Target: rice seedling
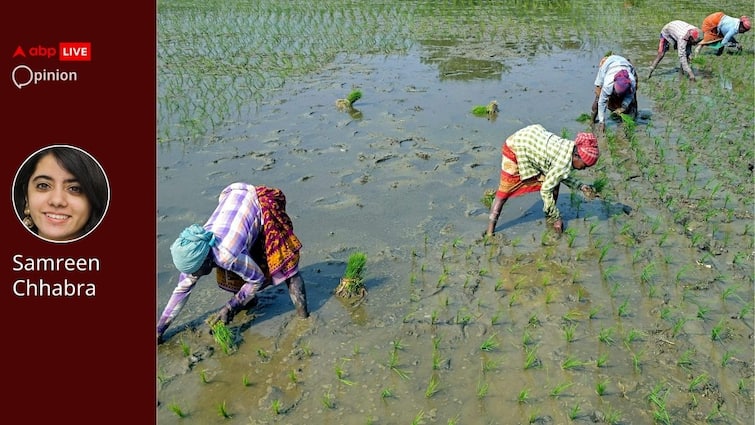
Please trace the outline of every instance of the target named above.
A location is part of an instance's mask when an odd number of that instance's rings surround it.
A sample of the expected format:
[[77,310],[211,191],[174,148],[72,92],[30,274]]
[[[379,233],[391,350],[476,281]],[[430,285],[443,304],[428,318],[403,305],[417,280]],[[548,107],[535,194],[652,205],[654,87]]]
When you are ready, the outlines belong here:
[[523,276],[523,277],[518,278],[513,287],[514,290],[518,290],[521,289],[526,282],[526,277]]
[[568,415],[569,419],[573,421],[577,419],[579,416],[581,409],[581,408],[578,402],[577,404],[572,407],[569,411]]
[[635,250],[632,255],[632,263],[633,265],[640,261],[643,257],[644,256],[644,252],[643,251],[638,249],[639,250]]
[[604,191],[608,184],[608,178],[605,176],[601,176],[597,178],[596,178],[593,183],[592,185],[596,193],[601,193]]
[[425,398],[432,398],[439,390],[440,384],[440,380],[437,374],[433,373],[429,381],[425,391]]
[[476,390],[476,395],[478,399],[482,399],[486,397],[488,393],[489,389],[489,384],[481,377],[479,381],[478,382]]
[[179,418],[183,418],[187,416],[186,414],[179,405],[175,403],[172,403],[168,405],[169,410],[173,413]]
[[340,365],[336,364],[335,369],[336,376],[339,381],[344,384],[349,386],[354,385],[354,382],[348,379],[347,378],[348,374]]
[[689,369],[693,365],[693,361],[695,354],[695,350],[689,349],[682,353],[677,361],[678,366],[685,369]]
[[653,415],[655,422],[665,425],[671,425],[671,419],[666,407],[666,401],[668,394],[668,390],[663,388],[661,384],[657,384],[648,396],[648,399],[655,408]]
[[480,347],[481,350],[489,352],[495,350],[500,344],[497,339],[497,334],[493,334],[488,337],[483,342]]
[[751,302],[749,302],[741,308],[735,317],[735,318],[739,319],[743,319],[746,315],[755,311],[755,303]]
[[435,370],[439,370],[441,367],[443,360],[439,351],[440,350],[434,349],[432,355],[432,369]]
[[577,326],[577,324],[574,324],[570,325],[565,325],[563,328],[564,336],[567,343],[572,343],[575,339],[575,334]]
[[725,412],[721,411],[721,404],[718,402],[716,402],[709,413],[706,415],[705,420],[708,424],[715,421],[722,421],[726,422],[727,416]]
[[215,342],[220,346],[222,350],[225,354],[229,354],[235,350],[235,345],[233,336],[229,329],[223,321],[216,321],[212,326],[212,334]]
[[749,392],[749,387],[746,383],[745,379],[741,378],[740,378],[737,383],[738,393],[741,395],[747,395]]
[[575,228],[571,227],[566,229],[564,232],[566,234],[567,238],[567,244],[569,248],[572,248],[576,239],[577,235],[577,231]]
[[545,291],[545,303],[547,304],[551,304],[554,300],[556,292],[555,290],[549,289]]
[[498,279],[495,284],[494,289],[495,292],[502,290],[504,286],[504,280],[502,279]]
[[598,341],[599,341],[607,345],[610,345],[614,343],[614,340],[612,336],[613,332],[613,327],[609,327],[611,328],[605,328],[601,329],[599,334],[598,335]]
[[517,400],[518,403],[521,404],[527,403],[529,399],[529,389],[525,388],[518,393]]
[[724,289],[721,294],[721,301],[726,302],[730,297],[735,296],[739,299],[741,300],[741,298],[740,297],[736,295],[736,291],[743,286],[741,285],[737,285],[733,286],[730,286]]
[[610,425],[617,425],[621,423],[621,412],[609,406],[607,411],[605,414],[605,423],[609,424]]
[[227,411],[225,400],[223,402],[217,405],[217,411],[219,415],[220,416],[226,419],[227,419],[231,418],[231,414]]
[[663,247],[664,244],[670,235],[668,231],[663,232],[658,239],[658,247]]
[[463,327],[470,323],[472,318],[472,315],[468,312],[458,311],[456,317],[456,324],[458,324],[462,326]]
[[672,334],[675,338],[676,337],[682,329],[685,324],[686,324],[687,320],[686,318],[682,317],[676,320],[672,328]]
[[335,402],[335,398],[333,394],[332,394],[329,389],[321,398],[321,402],[323,406],[329,409],[333,409],[336,407]]
[[734,356],[735,352],[733,351],[727,350],[722,357],[721,362],[721,367],[725,367]]
[[244,387],[248,387],[252,385],[251,381],[248,375],[247,374],[243,374],[245,375],[242,375],[242,384]]
[[742,252],[737,252],[734,257],[732,261],[733,265],[742,265],[746,263],[745,260],[750,256],[746,253]]
[[618,312],[617,313],[619,317],[624,317],[628,316],[629,299],[625,299],[619,306],[618,308]]
[[269,360],[270,358],[269,354],[264,350],[264,349],[260,348],[256,351],[258,358],[259,356],[260,360],[264,362]]
[[189,345],[182,339],[180,339],[180,346],[184,357],[188,357],[191,353]]
[[642,331],[633,328],[628,332],[625,338],[625,343],[630,344],[640,339],[643,335]]
[[701,305],[698,305],[698,309],[697,312],[696,317],[704,321],[708,318],[709,308],[705,307]]
[[298,382],[298,378],[295,369],[291,369],[288,374],[290,382],[294,384],[295,384]]
[[601,353],[596,360],[596,366],[599,368],[605,367],[607,365],[608,355],[607,353]]
[[423,419],[425,415],[424,411],[422,410],[420,410],[415,416],[412,422],[412,425],[419,425],[423,423]]
[[394,395],[393,391],[389,388],[384,388],[381,392],[381,398],[384,399],[389,398],[394,396]]
[[588,231],[588,236],[591,237],[597,228],[598,227],[598,223],[594,222],[592,222],[589,224]]
[[538,367],[542,364],[537,355],[537,351],[535,347],[531,348],[525,346],[525,361],[524,368],[525,370]]
[[711,339],[714,341],[719,341],[725,338],[728,333],[726,325],[725,319],[721,319],[716,325],[712,327],[711,332]]
[[541,326],[541,322],[536,313],[534,313],[529,317],[528,322],[528,326],[533,327],[539,327]]
[[594,306],[592,307],[591,307],[588,313],[588,318],[592,320],[593,319],[597,318],[597,315],[600,311],[600,307],[598,306]]
[[399,368],[398,363],[396,351],[394,350],[389,361],[389,368],[394,372],[401,378],[408,381],[409,377],[408,372],[404,371],[403,369]]
[[494,326],[500,323],[502,314],[504,314],[500,311],[496,311],[496,313],[491,316],[491,325]]
[[433,310],[431,313],[430,323],[433,325],[437,324],[439,314],[437,310]]
[[488,373],[486,372],[492,371],[498,368],[500,362],[492,359],[488,359],[490,360],[486,360],[483,362],[482,369],[483,373]]
[[522,345],[525,347],[533,343],[534,343],[534,341],[529,331],[525,330],[522,336]]
[[278,399],[274,399],[271,404],[271,411],[272,411],[274,415],[279,415],[281,412],[282,404],[280,400]]
[[644,284],[649,284],[653,278],[655,274],[655,264],[651,262],[644,267],[641,273],[641,282]]
[[602,263],[605,259],[608,252],[612,247],[611,243],[606,245],[600,248],[600,252],[598,260],[598,263]]
[[520,290],[516,289],[509,296],[509,307],[513,307],[516,302],[519,301],[519,291]]
[[671,312],[671,308],[667,307],[662,307],[659,314],[662,320],[667,320],[670,316]]
[[596,394],[602,397],[603,396],[605,395],[607,390],[607,386],[610,381],[607,379],[602,379],[596,383],[595,390]]
[[565,382],[557,385],[550,391],[550,396],[556,398],[563,394],[564,391],[573,385],[574,385],[574,382]]
[[644,354],[644,351],[641,351],[637,353],[632,352],[632,364],[634,369],[636,373],[641,373],[641,369],[642,363],[641,359],[643,354]]
[[568,356],[561,364],[561,368],[564,370],[571,370],[580,368],[584,366],[584,362],[572,356]]
[[208,374],[206,369],[202,369],[199,373],[201,382],[206,384],[209,383],[209,379]]
[[572,309],[568,311],[562,316],[562,320],[567,323],[575,322],[580,320],[582,317],[582,312],[576,309]]
[[609,292],[612,297],[615,297],[620,287],[619,282],[614,282],[609,291]]
[[578,286],[576,291],[577,299],[578,302],[584,302],[587,300],[586,295],[587,295],[586,291],[583,286]]
[[398,338],[390,342],[394,350],[403,350],[405,347],[402,342],[400,338]]

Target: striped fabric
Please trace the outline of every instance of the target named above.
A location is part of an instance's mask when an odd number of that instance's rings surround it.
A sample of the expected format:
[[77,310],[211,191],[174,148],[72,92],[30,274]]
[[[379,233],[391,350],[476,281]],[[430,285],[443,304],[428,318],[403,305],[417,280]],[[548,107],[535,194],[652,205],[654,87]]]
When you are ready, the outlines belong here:
[[[548,219],[557,219],[561,217],[553,196],[554,190],[562,183],[573,189],[578,188],[582,182],[570,176],[573,169],[572,161],[574,142],[560,137],[546,130],[542,125],[534,124],[517,131],[506,140],[504,146],[508,146],[515,155],[519,178],[524,181],[533,178],[541,180],[540,192],[543,202],[543,210]],[[506,155],[502,155],[502,178],[505,177],[503,173],[508,165],[506,161]]]

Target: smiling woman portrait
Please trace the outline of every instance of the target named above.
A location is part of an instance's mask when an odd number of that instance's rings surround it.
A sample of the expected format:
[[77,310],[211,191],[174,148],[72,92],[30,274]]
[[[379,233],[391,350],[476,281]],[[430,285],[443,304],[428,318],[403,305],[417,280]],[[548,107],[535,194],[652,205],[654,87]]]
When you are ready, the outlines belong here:
[[54,242],[71,242],[84,237],[98,226],[104,216],[108,206],[110,193],[107,178],[101,166],[90,154],[76,147],[65,145],[52,145],[35,152],[22,165],[16,175],[13,188],[13,201],[17,215],[25,227],[40,238]]

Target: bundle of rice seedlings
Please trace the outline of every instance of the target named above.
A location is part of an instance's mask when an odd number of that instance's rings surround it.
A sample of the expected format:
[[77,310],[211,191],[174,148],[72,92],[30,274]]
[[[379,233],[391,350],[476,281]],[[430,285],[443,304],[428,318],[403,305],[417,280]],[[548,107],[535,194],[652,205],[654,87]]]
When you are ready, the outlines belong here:
[[219,320],[212,325],[212,334],[215,341],[221,348],[225,354],[229,354],[236,349],[233,336],[231,332],[228,327],[224,324],[222,320]]
[[366,289],[364,285],[364,270],[367,258],[364,252],[358,251],[353,253],[349,256],[344,274],[335,292],[336,295],[347,298],[356,297],[354,296],[363,297],[366,293]]
[[354,103],[362,97],[362,92],[359,90],[352,90],[346,98],[342,99],[337,99],[336,105],[339,109],[344,110],[352,109]]
[[496,100],[492,100],[488,105],[478,105],[473,107],[472,112],[474,115],[481,116],[493,115],[498,113],[499,109],[498,104]]

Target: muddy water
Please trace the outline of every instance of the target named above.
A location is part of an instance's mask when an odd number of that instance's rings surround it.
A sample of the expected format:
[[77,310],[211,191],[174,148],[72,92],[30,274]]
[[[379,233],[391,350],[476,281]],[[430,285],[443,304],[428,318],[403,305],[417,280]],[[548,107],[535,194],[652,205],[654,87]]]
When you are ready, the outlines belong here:
[[[611,122],[599,165],[576,174],[588,183],[603,175],[610,183],[602,199],[587,201],[564,190],[558,202],[570,232],[557,238],[546,230],[537,193],[507,202],[494,240],[481,240],[488,213],[480,201],[485,190],[496,187],[500,145],[507,134],[534,122],[571,137],[588,126],[576,119],[590,108],[595,66],[605,51],[619,47],[614,37],[598,42],[589,34],[567,46],[560,37],[528,48],[479,43],[418,41],[407,54],[340,55],[320,71],[293,80],[261,102],[239,107],[239,115],[194,141],[159,145],[157,316],[176,282],[168,247],[184,226],[207,219],[223,186],[238,180],[280,187],[286,193],[295,229],[305,246],[301,266],[313,315],[307,320],[296,319],[286,292],[274,288],[264,292],[259,305],[231,323],[238,347],[231,355],[220,351],[202,322],[230,296],[215,286],[210,277],[204,277],[158,351],[158,422],[171,423],[544,423],[584,422],[649,423],[668,414],[669,423],[751,423],[753,382],[752,305],[752,192],[723,184],[711,202],[734,210],[713,227],[697,206],[708,198],[715,181],[723,180],[717,164],[698,159],[690,168],[686,151],[676,148],[685,131],[666,124],[674,114],[659,110],[651,94],[677,84],[671,56],[639,99],[642,118],[632,134]],[[333,296],[349,253],[356,249],[368,253],[368,298],[356,307]],[[626,44],[627,56],[650,63],[655,43],[653,30]],[[338,110],[334,104],[354,87],[364,92],[351,113]],[[491,119],[471,115],[472,107],[497,99],[501,112]],[[649,177],[642,155],[653,158],[655,179]],[[179,406],[186,416],[179,419],[171,405]],[[695,193],[679,181],[695,181]],[[647,401],[655,393],[662,405]],[[221,404],[231,418],[219,416]],[[640,7],[638,17],[652,13]]]

